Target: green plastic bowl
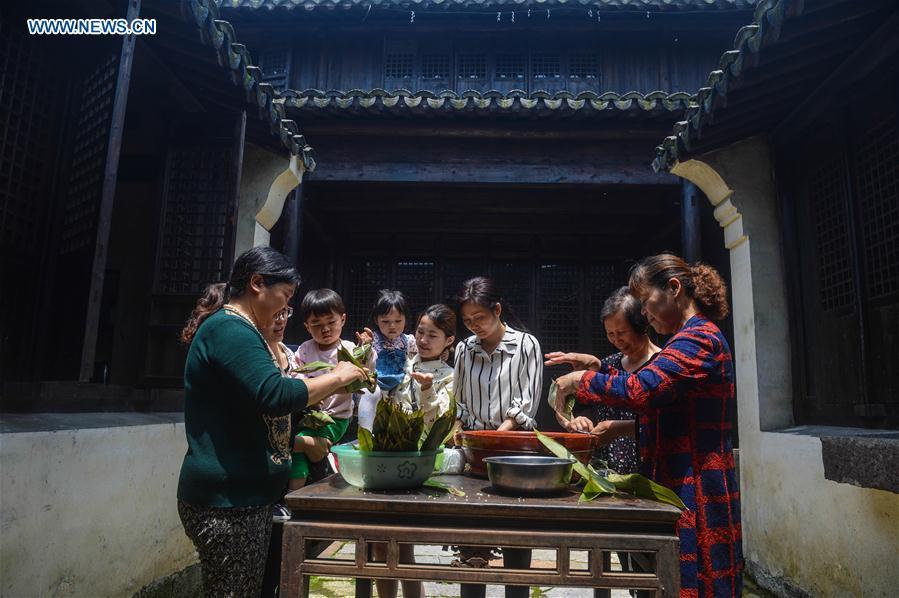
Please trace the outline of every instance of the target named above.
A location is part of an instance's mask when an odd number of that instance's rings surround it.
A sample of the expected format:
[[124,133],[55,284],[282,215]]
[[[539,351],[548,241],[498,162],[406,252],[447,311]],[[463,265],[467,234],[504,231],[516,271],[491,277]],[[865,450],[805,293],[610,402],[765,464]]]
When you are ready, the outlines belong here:
[[338,470],[347,483],[355,487],[368,490],[414,489],[419,487],[432,475],[437,455],[441,450],[418,452],[362,452],[348,444],[333,446],[331,450],[338,460]]

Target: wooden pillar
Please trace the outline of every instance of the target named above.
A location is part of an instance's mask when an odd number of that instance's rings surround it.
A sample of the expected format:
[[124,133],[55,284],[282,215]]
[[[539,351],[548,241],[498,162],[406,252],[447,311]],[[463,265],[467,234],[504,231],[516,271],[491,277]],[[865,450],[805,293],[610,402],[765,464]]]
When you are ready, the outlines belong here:
[[690,181],[683,179],[681,189],[682,251],[684,259],[690,263],[701,259],[701,206],[702,192]]
[[300,184],[291,194],[287,201],[284,211],[285,225],[283,246],[282,250],[291,260],[294,265],[299,267],[303,238],[303,223],[304,185]]
[[[83,381],[89,381],[93,374],[108,247],[117,179],[117,174],[134,52],[136,35],[132,34],[123,37],[116,83],[116,91],[112,111],[101,196],[98,212],[97,229],[88,300],[79,379]],[[129,0],[126,17],[129,22],[138,17],[140,10],[140,0]]]

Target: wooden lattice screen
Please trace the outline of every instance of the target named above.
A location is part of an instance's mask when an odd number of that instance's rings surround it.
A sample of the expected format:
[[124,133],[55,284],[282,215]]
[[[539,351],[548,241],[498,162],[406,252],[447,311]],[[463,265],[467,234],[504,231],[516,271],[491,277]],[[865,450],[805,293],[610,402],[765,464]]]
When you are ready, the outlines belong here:
[[835,310],[851,306],[854,301],[851,255],[849,235],[846,181],[841,157],[838,156],[821,164],[811,173],[809,193],[818,207],[814,210],[815,220],[815,246],[818,258],[819,298],[823,309],[827,311]]
[[874,300],[886,298],[899,292],[899,131],[895,113],[876,123],[861,138],[855,150],[855,177],[860,208],[861,229],[864,246],[864,267],[866,290],[869,299]]
[[800,395],[795,416],[803,423],[889,427],[899,422],[899,373],[899,339],[894,332],[899,316],[899,140],[895,112],[881,112],[856,117],[851,123],[830,123],[819,128],[818,136],[808,140],[797,188],[796,223],[798,234],[800,293],[794,305],[802,320]]
[[169,154],[165,187],[165,202],[160,252],[156,280],[156,292],[162,294],[199,294],[208,283],[225,279],[231,264],[226,262],[226,244],[228,243],[233,193],[233,160],[231,147],[202,146],[173,148]]
[[58,142],[58,128],[54,103],[60,98],[47,89],[65,86],[55,78],[50,59],[38,38],[24,35],[7,21],[0,19],[0,144],[0,277],[5,281],[3,307],[0,318],[0,379],[9,380],[28,378],[35,367],[33,347],[37,342],[33,324],[41,303],[40,260],[49,220],[49,196],[53,159]]
[[77,108],[76,123],[70,164],[59,251],[63,255],[93,248],[96,240],[96,225],[105,169],[110,124],[114,100],[119,60],[119,52],[112,52],[86,76],[81,87]]

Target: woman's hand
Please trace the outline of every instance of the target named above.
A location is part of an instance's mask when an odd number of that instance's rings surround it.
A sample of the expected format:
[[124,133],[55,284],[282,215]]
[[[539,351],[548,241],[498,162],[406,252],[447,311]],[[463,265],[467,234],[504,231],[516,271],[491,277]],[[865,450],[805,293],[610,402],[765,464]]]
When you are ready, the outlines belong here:
[[616,439],[627,436],[633,437],[635,430],[635,420],[605,420],[599,422],[592,428],[591,432],[596,439],[598,446],[606,446]]
[[545,366],[553,366],[567,364],[571,365],[576,370],[589,370],[598,371],[600,367],[600,361],[597,357],[587,354],[577,353],[552,352],[545,354]]
[[434,376],[432,373],[412,372],[411,371],[410,375],[413,379],[419,383],[422,391],[428,390],[432,387],[433,383]]
[[304,453],[312,462],[318,462],[325,458],[332,446],[332,442],[326,438],[310,436],[298,436],[295,442],[295,451]]
[[582,377],[587,372],[583,371],[577,370],[561,376],[555,380],[557,388],[557,397],[566,397],[576,394]]
[[347,361],[342,361],[337,364],[331,372],[332,375],[336,376],[340,383],[340,388],[347,386],[353,382],[359,380],[364,380],[367,376],[366,372],[360,368]]
[[589,418],[582,416],[578,416],[571,420],[566,422],[563,424],[566,430],[576,432],[591,432],[594,428],[594,424]]
[[513,418],[506,418],[503,422],[497,429],[497,431],[512,431],[518,429],[518,422]]
[[357,345],[360,345],[372,343],[374,337],[371,328],[365,327],[362,332],[356,332]]

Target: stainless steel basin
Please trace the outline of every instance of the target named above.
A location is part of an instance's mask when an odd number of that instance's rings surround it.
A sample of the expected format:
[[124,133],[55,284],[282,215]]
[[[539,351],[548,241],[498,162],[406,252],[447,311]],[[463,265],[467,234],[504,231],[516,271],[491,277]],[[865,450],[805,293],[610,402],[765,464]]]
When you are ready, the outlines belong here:
[[488,476],[493,486],[504,492],[526,494],[539,494],[556,493],[566,490],[571,480],[574,460],[547,456],[531,455],[519,455],[515,456],[498,456],[485,458]]

